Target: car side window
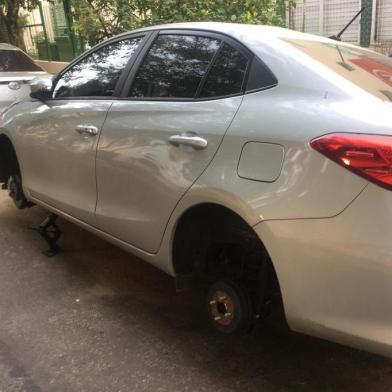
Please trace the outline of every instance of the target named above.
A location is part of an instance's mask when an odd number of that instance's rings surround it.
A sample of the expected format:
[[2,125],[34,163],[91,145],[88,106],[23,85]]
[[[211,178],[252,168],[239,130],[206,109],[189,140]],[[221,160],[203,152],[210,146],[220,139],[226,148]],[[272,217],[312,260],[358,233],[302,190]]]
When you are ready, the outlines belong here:
[[55,98],[72,97],[109,97],[113,95],[116,84],[123,70],[143,38],[139,37],[137,38],[130,38],[108,44],[92,53],[77,63],[71,68],[63,74],[62,74],[55,87],[53,97]]
[[147,54],[137,73],[130,91],[129,96],[134,97],[175,98],[194,98],[199,85],[220,45],[220,40],[218,39],[195,35],[184,35],[168,34],[158,36],[154,43]]
[[210,70],[200,94],[200,98],[206,98],[232,95],[241,93],[243,89],[243,85],[248,64],[248,58],[246,57],[240,52],[227,43],[224,43],[217,56]]

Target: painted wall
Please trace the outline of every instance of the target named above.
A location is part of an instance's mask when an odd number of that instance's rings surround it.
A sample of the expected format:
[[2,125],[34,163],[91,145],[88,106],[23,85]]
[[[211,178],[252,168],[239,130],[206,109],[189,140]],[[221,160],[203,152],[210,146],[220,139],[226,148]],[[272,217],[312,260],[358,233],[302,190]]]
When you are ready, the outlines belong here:
[[52,74],[56,74],[66,67],[69,64],[66,62],[60,62],[50,61],[36,60],[36,64],[37,63],[43,67],[45,71]]

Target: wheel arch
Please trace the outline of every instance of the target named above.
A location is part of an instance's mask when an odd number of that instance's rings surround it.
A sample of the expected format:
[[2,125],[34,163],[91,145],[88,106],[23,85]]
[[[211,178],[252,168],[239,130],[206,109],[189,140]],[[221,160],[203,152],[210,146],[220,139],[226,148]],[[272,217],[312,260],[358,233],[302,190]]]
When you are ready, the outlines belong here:
[[169,256],[170,261],[173,261],[173,247],[175,236],[178,230],[178,226],[182,219],[192,210],[201,208],[208,205],[212,205],[224,209],[238,216],[251,227],[253,227],[262,221],[262,217],[257,214],[246,202],[231,193],[221,189],[194,185],[181,199],[172,213],[166,228],[162,242],[161,251]]
[[211,242],[227,239],[229,242],[235,230],[241,236],[247,237],[253,241],[257,241],[268,257],[274,270],[273,263],[262,239],[256,232],[253,227],[262,218],[253,216],[239,204],[241,212],[232,208],[233,203],[222,203],[212,199],[204,201],[200,201],[189,205],[181,211],[176,218],[175,222],[171,231],[170,251],[172,268],[176,276],[188,275],[192,269],[193,258],[198,256],[203,257],[202,254],[190,256],[187,250],[188,247],[192,248],[192,242],[196,243],[207,248]]
[[[224,205],[214,202],[206,202],[208,201],[195,204],[182,211],[175,223],[172,235],[171,246],[172,263],[176,276],[182,275],[190,273],[189,269],[192,267],[189,257],[184,258],[186,253],[185,246],[192,246],[192,242],[200,243],[205,241],[207,242],[211,240],[210,236],[213,229],[210,225],[217,219],[224,216],[229,220],[243,219],[239,215]],[[217,226],[216,221],[214,226]]]
[[184,289],[201,284],[202,286],[226,277],[230,279],[240,279],[249,289],[253,294],[259,293],[252,296],[252,303],[257,304],[256,308],[261,309],[273,302],[273,306],[284,319],[284,314],[280,284],[274,263],[262,239],[250,224],[236,211],[224,205],[214,202],[202,202],[193,205],[186,209],[178,218],[173,232],[172,247],[172,267],[177,280],[177,288]]
[[20,166],[15,147],[13,142],[9,136],[5,133],[0,131],[0,183],[6,183],[11,174],[20,173]]

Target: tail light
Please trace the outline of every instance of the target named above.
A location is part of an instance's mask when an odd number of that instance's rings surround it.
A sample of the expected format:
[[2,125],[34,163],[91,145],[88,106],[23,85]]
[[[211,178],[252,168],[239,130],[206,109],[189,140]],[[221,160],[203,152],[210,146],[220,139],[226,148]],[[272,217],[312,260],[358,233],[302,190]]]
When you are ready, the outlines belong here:
[[386,189],[392,190],[392,136],[363,134],[347,133],[338,133],[334,134],[330,134],[314,139],[310,143],[311,147],[345,168],[370,181]]

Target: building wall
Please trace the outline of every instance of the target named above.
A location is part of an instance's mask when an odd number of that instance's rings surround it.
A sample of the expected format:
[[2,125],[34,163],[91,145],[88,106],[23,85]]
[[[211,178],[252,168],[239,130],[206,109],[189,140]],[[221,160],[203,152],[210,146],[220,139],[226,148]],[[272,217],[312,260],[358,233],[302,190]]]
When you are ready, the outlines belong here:
[[392,0],[378,0],[376,8],[376,19],[375,38],[374,36],[376,42],[382,42],[392,40]]
[[58,73],[66,67],[69,63],[67,62],[50,61],[36,60],[37,63],[47,72],[51,74],[56,74]]
[[295,8],[292,13],[293,17],[293,21],[291,21],[290,26],[296,30],[305,32],[313,34],[322,34],[322,30],[320,28],[320,20],[319,22],[321,8],[320,7],[320,0],[307,0],[304,4],[304,0],[297,1],[297,3]]
[[[361,8],[361,0],[348,0],[344,1],[338,0],[326,0],[324,5],[325,9],[324,13],[325,21],[324,35],[329,36],[335,35],[341,31],[342,29]],[[360,18],[358,18],[347,30],[341,38],[346,42],[355,43],[359,43],[360,35]]]
[[[288,16],[287,25],[296,30],[324,36],[336,35],[351,19],[361,8],[363,2],[360,0],[298,0],[294,9],[287,13]],[[372,35],[370,39],[371,44],[377,47],[381,47],[386,42],[392,42],[392,0],[373,0],[373,7],[374,16],[372,19],[372,30]],[[348,42],[356,44],[360,44],[360,16],[348,29],[342,36],[342,40]],[[293,20],[289,20],[291,14]]]

